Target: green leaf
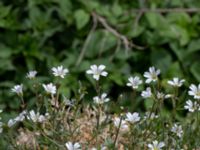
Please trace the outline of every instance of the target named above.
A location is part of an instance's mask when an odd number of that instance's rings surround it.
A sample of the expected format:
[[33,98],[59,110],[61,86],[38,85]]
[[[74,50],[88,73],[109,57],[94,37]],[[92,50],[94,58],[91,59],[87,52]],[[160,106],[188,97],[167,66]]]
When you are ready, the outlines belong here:
[[193,63],[190,69],[190,70],[192,74],[198,81],[199,83],[200,81],[200,69],[199,65],[200,67],[200,62],[197,62]]
[[78,10],[74,12],[76,13],[74,15],[76,23],[77,29],[81,29],[89,22],[90,16],[87,12],[81,9]]
[[0,4],[0,18],[3,18],[7,16],[8,15],[9,15],[11,8],[11,6],[7,6],[7,7]]
[[9,58],[12,54],[12,50],[10,48],[3,45],[0,45],[0,58]]
[[153,99],[145,99],[144,101],[144,105],[146,109],[148,109],[152,108],[154,101]]
[[145,16],[147,20],[148,21],[151,28],[158,29],[162,28],[166,26],[167,26],[167,22],[165,18],[161,15],[158,13],[148,12],[150,13],[146,13]]
[[190,53],[192,53],[200,50],[200,39],[196,39],[198,40],[192,40],[189,44],[187,50],[188,55]]
[[174,63],[170,65],[169,69],[166,75],[167,76],[170,78],[175,77],[181,77],[179,78],[183,77],[182,78],[184,77],[182,68],[180,66],[179,62],[178,61],[174,62]]
[[121,7],[118,3],[114,3],[114,5],[112,7],[112,11],[115,16],[119,16],[122,15],[123,11]]
[[152,64],[159,68],[160,70],[161,68],[161,71],[164,75],[168,70],[169,68],[172,63],[172,59],[170,54],[169,51],[161,49],[162,50],[153,50],[151,54],[151,60]]

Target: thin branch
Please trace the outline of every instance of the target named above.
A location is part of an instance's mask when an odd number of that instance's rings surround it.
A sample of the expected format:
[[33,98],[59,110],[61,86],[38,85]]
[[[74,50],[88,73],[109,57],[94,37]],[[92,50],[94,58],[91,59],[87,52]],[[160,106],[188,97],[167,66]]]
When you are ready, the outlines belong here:
[[135,12],[137,13],[142,11],[144,13],[152,12],[159,13],[164,13],[177,12],[181,12],[192,13],[196,13],[200,12],[200,9],[198,8],[161,8],[151,9],[147,8],[144,8],[140,9],[134,9],[130,11]]
[[129,40],[126,36],[120,33],[115,29],[108,24],[106,20],[106,19],[101,16],[100,16],[94,12],[92,14],[96,19],[97,17],[97,19],[103,26],[103,27],[111,33],[118,38],[123,41],[124,45],[127,50],[131,47],[141,50],[145,49],[144,48],[144,47],[139,46],[135,44],[130,41]]
[[87,37],[82,49],[81,48],[81,52],[76,63],[76,66],[78,66],[81,62],[84,57],[86,50],[87,47],[92,37],[92,34],[95,30],[97,26],[97,20],[94,16],[93,19],[93,25]]

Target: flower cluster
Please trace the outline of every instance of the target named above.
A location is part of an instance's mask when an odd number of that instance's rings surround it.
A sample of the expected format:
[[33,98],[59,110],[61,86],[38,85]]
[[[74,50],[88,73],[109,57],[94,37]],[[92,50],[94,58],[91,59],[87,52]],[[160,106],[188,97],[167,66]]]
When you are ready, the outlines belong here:
[[[190,133],[198,137],[199,130],[198,125],[200,122],[198,115],[200,111],[200,85],[191,84],[185,97],[189,97],[184,103],[182,99],[179,88],[185,88],[185,79],[175,77],[164,82],[159,78],[160,70],[152,66],[143,75],[133,76],[129,75],[125,84],[131,93],[131,98],[127,104],[121,99],[126,99],[126,93],[117,99],[109,97],[111,95],[110,91],[105,92],[101,82],[101,77],[107,77],[108,73],[105,65],[97,65],[93,64],[85,73],[91,75],[95,82],[94,91],[96,92],[85,98],[86,93],[86,89],[81,83],[78,92],[68,97],[59,89],[67,87],[61,81],[69,73],[68,69],[61,66],[51,68],[51,73],[55,76],[55,80],[60,82],[55,82],[40,83],[37,87],[43,89],[42,94],[36,92],[35,104],[23,105],[23,111],[16,117],[8,120],[7,125],[0,121],[0,133],[4,132],[4,127],[13,128],[23,128],[23,138],[19,140],[19,136],[11,141],[16,141],[15,146],[23,145],[30,149],[34,146],[39,148],[39,145],[44,143],[43,147],[50,144],[52,149],[62,149],[75,150],[88,149],[95,150],[99,149],[103,150],[110,149],[147,149],[151,150],[174,149],[182,149],[186,144],[189,149],[195,148],[184,142],[185,139],[191,140],[191,136],[186,133]],[[24,84],[17,84],[10,90],[17,94],[24,104],[26,99],[26,88],[23,89]],[[33,70],[26,73],[26,78],[35,82],[38,75],[37,71]],[[187,120],[182,123],[180,109],[182,112],[184,108],[186,113],[185,117]],[[192,126],[190,130],[187,130],[189,126]],[[165,103],[170,106],[165,107]],[[141,103],[141,108],[137,107]],[[29,137],[32,141],[27,140]],[[195,116],[190,118],[191,115]],[[169,146],[169,141],[171,142]]]

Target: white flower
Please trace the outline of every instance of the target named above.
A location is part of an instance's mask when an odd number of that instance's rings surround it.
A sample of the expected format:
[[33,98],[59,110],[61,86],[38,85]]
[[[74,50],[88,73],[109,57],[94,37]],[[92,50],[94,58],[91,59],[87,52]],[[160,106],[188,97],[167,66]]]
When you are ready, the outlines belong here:
[[19,94],[17,95],[22,95],[23,93],[23,85],[22,84],[20,85],[16,85],[10,90],[13,92]]
[[166,94],[164,97],[165,99],[172,98],[174,96],[171,94]]
[[27,112],[25,110],[21,112],[14,120],[18,122],[22,121],[21,122],[25,119],[25,116]]
[[56,93],[56,86],[51,83],[50,83],[46,85],[44,84],[43,83],[43,87],[47,93],[54,94]]
[[126,115],[126,120],[132,123],[134,123],[140,121],[140,118],[139,113],[136,112],[132,113],[128,112]]
[[192,112],[193,112],[197,110],[198,110],[198,108],[199,106],[195,100],[194,104],[191,100],[187,100],[185,105],[184,108],[189,111]]
[[67,106],[74,106],[75,102],[75,99],[69,100],[71,99],[67,99],[64,95],[64,98],[63,103]]
[[106,71],[102,71],[106,68],[105,67],[104,65],[98,65],[100,66],[95,65],[91,65],[93,66],[90,66],[90,70],[87,70],[86,73],[89,74],[93,74],[93,78],[98,81],[100,77],[101,76],[107,76],[108,73]]
[[140,79],[137,75],[136,77],[132,78],[134,77],[130,77],[128,78],[129,82],[128,81],[127,86],[129,86],[133,88],[133,89],[137,89],[140,84],[142,84],[142,80],[140,80]]
[[149,72],[145,72],[144,74],[144,78],[145,77],[148,79],[144,82],[148,83],[152,82],[153,80],[153,82],[157,81],[158,77],[159,73],[160,75],[160,70],[158,69],[159,70],[155,70],[155,67],[150,67],[149,70]]
[[95,101],[93,102],[97,104],[102,104],[109,101],[111,99],[107,98],[106,99],[107,95],[106,93],[103,93],[100,97],[96,96],[92,99]]
[[8,127],[10,127],[17,123],[18,122],[22,122],[25,118],[26,112],[27,114],[26,110],[25,110],[21,112],[18,116],[13,119],[9,119],[8,124],[7,122]]
[[81,145],[78,143],[77,142],[73,144],[72,142],[69,142],[65,143],[65,144],[68,150],[81,150]]
[[164,142],[159,142],[156,140],[151,143],[153,144],[148,144],[148,146],[149,150],[163,150],[161,149],[165,146]]
[[179,138],[181,138],[183,133],[182,126],[180,124],[179,126],[176,124],[174,124],[171,130],[171,132],[175,133]]
[[[122,120],[118,117],[115,117],[114,120],[114,126],[117,128],[119,128],[119,125],[120,127],[120,130],[127,131],[129,127],[128,126],[126,121],[124,120]],[[121,125],[120,125],[120,121],[121,121]]]
[[38,111],[36,114],[34,110],[32,110],[28,113],[30,114],[26,117],[30,120],[31,120],[36,123],[37,122],[41,123],[45,121],[46,121],[46,119],[44,115],[40,115],[40,114]]
[[194,96],[194,99],[200,99],[200,85],[199,83],[198,87],[193,84],[191,85],[190,85],[189,89],[190,87],[190,91],[188,93],[189,95]]
[[157,98],[158,99],[164,99],[165,97],[164,93],[160,92],[157,92],[157,96],[156,94]]
[[17,121],[13,119],[9,119],[8,124],[7,122],[8,127],[12,127]]
[[141,96],[145,98],[150,98],[152,95],[151,88],[149,87],[147,87],[145,91],[142,91]]
[[36,78],[35,77],[37,73],[37,71],[30,71],[28,72],[26,77],[30,79]]
[[174,80],[170,80],[169,79],[168,84],[173,86],[176,87],[181,87],[185,81],[184,79],[180,80],[180,79],[176,77],[174,78],[172,79]]
[[62,65],[60,66],[56,67],[58,68],[54,67],[52,69],[54,77],[55,76],[60,76],[61,78],[65,78],[63,77],[70,71],[68,69],[64,69]]

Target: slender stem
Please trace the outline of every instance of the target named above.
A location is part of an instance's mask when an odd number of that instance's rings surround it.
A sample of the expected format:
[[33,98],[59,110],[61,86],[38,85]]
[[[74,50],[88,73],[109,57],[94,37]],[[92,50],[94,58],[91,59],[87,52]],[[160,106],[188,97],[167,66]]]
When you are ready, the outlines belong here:
[[114,142],[114,146],[116,146],[117,138],[118,140],[119,132],[121,127],[122,119],[122,115],[120,118],[119,127],[118,125],[116,136]]
[[23,110],[25,108],[25,104],[24,100],[23,95],[20,95],[20,97],[22,104],[21,106]]

